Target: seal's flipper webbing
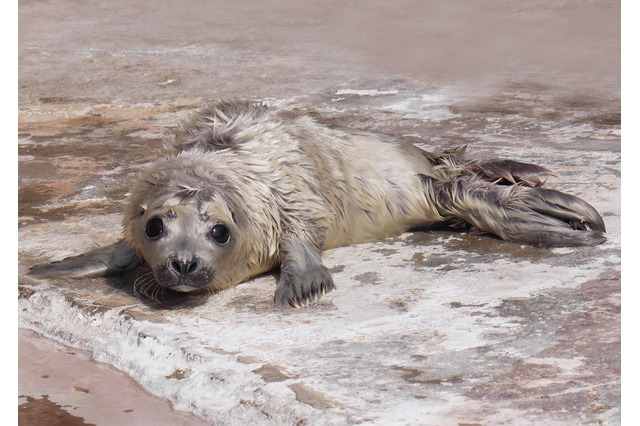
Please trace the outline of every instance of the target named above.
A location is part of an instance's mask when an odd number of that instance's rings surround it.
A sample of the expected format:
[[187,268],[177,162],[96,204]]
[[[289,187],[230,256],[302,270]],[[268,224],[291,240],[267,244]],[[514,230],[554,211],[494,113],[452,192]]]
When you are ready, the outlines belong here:
[[62,260],[48,264],[34,266],[30,268],[29,273],[30,275],[43,278],[71,277],[111,276],[120,274],[134,269],[143,263],[125,240],[120,240],[114,244],[96,249],[80,255],[66,258]]
[[485,180],[497,183],[504,181],[507,183],[514,184],[518,183],[526,186],[535,187],[541,187],[545,182],[547,176],[554,176],[552,172],[545,168],[534,164],[505,159],[499,159],[475,163],[471,167],[473,171],[480,174]]
[[505,240],[542,246],[579,246],[600,244],[606,240],[602,234],[606,229],[601,217],[593,207],[578,197],[552,190],[515,185],[510,186],[493,184],[471,177],[458,179],[450,184],[439,187],[444,216],[460,218],[482,230],[496,235]]
[[433,167],[429,174],[419,174],[425,195],[432,205],[436,205],[439,213],[444,220],[461,219],[483,231],[494,234],[505,240],[542,246],[573,246],[594,245],[604,242],[605,225],[601,217],[593,207],[577,197],[557,191],[541,188],[547,176],[554,176],[548,169],[534,164],[500,159],[481,161],[466,160],[464,146],[436,155],[430,153]]

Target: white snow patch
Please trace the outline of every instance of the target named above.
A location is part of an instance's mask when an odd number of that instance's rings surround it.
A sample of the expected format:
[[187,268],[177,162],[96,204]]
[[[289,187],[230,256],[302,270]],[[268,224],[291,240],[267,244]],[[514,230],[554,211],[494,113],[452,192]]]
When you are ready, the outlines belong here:
[[114,168],[113,169],[104,171],[99,173],[99,174],[103,176],[107,176],[120,173],[124,170],[124,167],[120,166],[118,166]]
[[459,115],[451,112],[447,106],[449,101],[447,97],[441,94],[423,94],[423,95],[411,97],[407,99],[384,106],[381,109],[402,114],[403,118],[430,121],[439,121],[453,118]]
[[162,82],[157,83],[158,86],[166,86],[176,82],[178,80],[169,78]]
[[368,96],[393,95],[398,94],[398,90],[389,90],[367,89],[340,89],[335,92],[335,95],[345,95]]
[[99,197],[79,198],[73,198],[68,201],[71,203],[75,203],[73,204],[82,203],[89,203],[106,201],[107,199],[106,197],[102,196],[103,197]]

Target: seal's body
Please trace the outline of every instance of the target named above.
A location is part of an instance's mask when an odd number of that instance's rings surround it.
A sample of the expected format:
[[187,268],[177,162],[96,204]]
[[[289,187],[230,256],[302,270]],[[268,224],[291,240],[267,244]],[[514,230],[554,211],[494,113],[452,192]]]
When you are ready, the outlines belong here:
[[323,249],[379,239],[415,228],[458,219],[509,241],[545,246],[593,245],[603,242],[604,222],[592,207],[576,197],[540,187],[549,171],[539,166],[507,160],[477,161],[465,160],[463,148],[437,155],[383,136],[355,130],[326,127],[303,115],[293,117],[250,102],[219,102],[204,108],[181,124],[169,146],[173,154],[151,165],[138,181],[127,204],[124,220],[125,238],[114,245],[48,265],[33,267],[31,273],[43,276],[77,276],[118,274],[144,264],[154,271],[142,280],[143,286],[161,286],[184,292],[200,289],[222,290],[280,265],[282,274],[274,297],[277,305],[301,306],[333,288],[333,279],[319,257]]

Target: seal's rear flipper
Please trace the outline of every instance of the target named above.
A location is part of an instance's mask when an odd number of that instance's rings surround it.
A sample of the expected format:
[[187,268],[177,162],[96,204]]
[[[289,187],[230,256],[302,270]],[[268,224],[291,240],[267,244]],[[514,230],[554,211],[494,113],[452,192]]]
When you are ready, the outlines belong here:
[[513,184],[517,183],[532,187],[541,187],[545,183],[547,176],[555,176],[551,171],[541,166],[535,164],[527,163],[506,159],[495,159],[476,163],[470,168],[475,172],[482,176],[483,179],[491,182],[498,183],[503,180],[509,183]]
[[30,268],[29,273],[30,275],[43,278],[71,277],[111,276],[120,274],[134,269],[143,263],[125,240],[121,240],[111,245],[99,248],[77,256],[69,257],[62,260],[48,264],[34,266]]
[[577,197],[557,191],[541,188],[548,176],[553,176],[552,172],[538,165],[511,160],[497,159],[482,161],[471,161],[464,158],[465,146],[436,155],[431,154],[434,166],[429,174],[419,174],[425,194],[438,207],[438,212],[444,220],[460,219],[486,232],[494,234],[505,240],[541,246],[574,246],[595,245],[604,242],[605,225],[601,217],[593,207]]
[[602,243],[607,239],[601,234],[605,232],[604,221],[595,209],[580,198],[554,190],[535,188],[517,185],[496,185],[470,178],[458,180],[455,185],[458,189],[446,191],[450,200],[447,207],[447,214],[460,218],[486,232],[494,234],[505,240],[541,246],[588,246]]

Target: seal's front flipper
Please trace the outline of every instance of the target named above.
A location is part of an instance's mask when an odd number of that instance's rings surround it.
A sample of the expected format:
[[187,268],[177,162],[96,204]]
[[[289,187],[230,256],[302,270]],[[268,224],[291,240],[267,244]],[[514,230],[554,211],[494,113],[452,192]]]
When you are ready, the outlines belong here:
[[62,260],[48,264],[34,266],[30,268],[29,273],[30,275],[43,278],[71,277],[111,276],[121,274],[140,266],[143,262],[125,240],[121,240],[111,245],[99,248],[77,256],[69,257]]
[[276,290],[274,300],[276,306],[283,307],[291,306],[297,308],[306,306],[310,301],[319,299],[324,294],[334,289],[333,279],[329,271],[322,263],[320,256],[320,251],[303,242],[286,242],[281,267],[281,277]]

